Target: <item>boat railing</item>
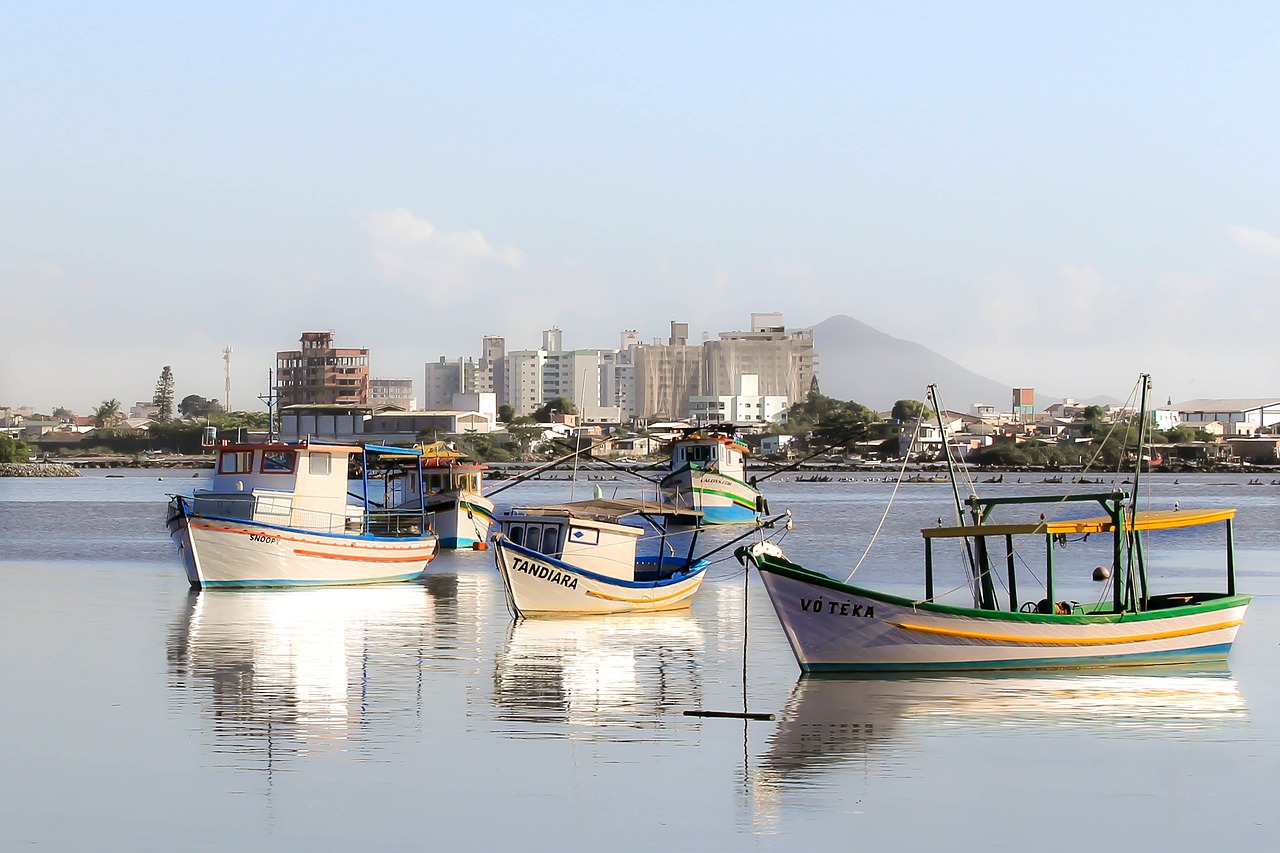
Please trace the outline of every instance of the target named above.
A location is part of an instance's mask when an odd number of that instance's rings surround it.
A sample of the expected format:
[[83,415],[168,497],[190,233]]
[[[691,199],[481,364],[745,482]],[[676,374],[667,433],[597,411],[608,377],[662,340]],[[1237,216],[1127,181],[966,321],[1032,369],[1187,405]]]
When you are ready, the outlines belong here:
[[[360,526],[364,534],[401,538],[412,538],[424,535],[423,524],[425,515],[419,510],[387,509],[371,510],[367,514],[351,520]],[[433,514],[428,512],[425,517],[428,528],[430,528]]]
[[[415,537],[423,535],[423,513],[417,509],[372,509],[366,514],[360,507],[351,507],[345,514],[294,506],[293,495],[286,492],[257,491],[253,493],[196,495],[192,500],[192,515],[245,520],[324,533],[362,534],[396,537]],[[426,521],[429,528],[433,513],[426,513]]]

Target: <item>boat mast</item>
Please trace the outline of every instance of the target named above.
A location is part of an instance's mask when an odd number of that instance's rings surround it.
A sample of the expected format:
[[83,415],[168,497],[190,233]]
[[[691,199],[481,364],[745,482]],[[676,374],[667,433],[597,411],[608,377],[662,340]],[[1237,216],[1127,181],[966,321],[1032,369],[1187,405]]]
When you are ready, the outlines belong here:
[[[1132,528],[1125,531],[1127,535],[1126,601],[1126,605],[1134,610],[1139,610],[1139,593],[1145,601],[1146,591],[1145,565],[1143,558],[1140,535],[1136,528],[1136,519],[1139,496],[1143,456],[1147,435],[1147,401],[1151,382],[1149,374],[1143,373],[1140,377],[1141,388],[1139,408],[1139,431],[1132,493],[1128,502]],[[1126,514],[1122,508],[1121,519],[1123,520]],[[1141,592],[1137,587],[1141,584]]]
[[268,373],[268,389],[266,395],[259,395],[258,399],[266,403],[268,412],[268,442],[273,443],[275,439],[274,424],[274,405],[276,398],[274,391],[274,373],[273,369],[269,368]]
[[[953,460],[949,448],[949,442],[938,399],[936,384],[930,384],[927,389],[941,432],[944,457],[953,493],[958,521],[962,526],[965,522],[964,511]],[[994,601],[987,602],[986,588],[990,583],[989,577],[985,572],[981,573],[974,557],[971,539],[967,536],[963,538],[967,563],[971,581],[978,581],[971,587],[976,607],[981,608],[989,606],[994,609]]]

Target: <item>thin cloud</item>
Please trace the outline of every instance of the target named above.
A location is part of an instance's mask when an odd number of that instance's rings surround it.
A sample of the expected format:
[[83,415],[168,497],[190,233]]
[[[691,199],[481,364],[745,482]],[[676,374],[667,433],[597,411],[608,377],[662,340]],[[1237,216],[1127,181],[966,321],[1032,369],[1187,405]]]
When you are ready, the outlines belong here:
[[1241,226],[1232,226],[1228,231],[1230,238],[1240,247],[1248,251],[1273,257],[1280,258],[1280,238],[1265,231]]
[[476,262],[495,261],[509,268],[520,268],[524,262],[523,252],[510,246],[496,250],[479,230],[451,232],[444,231],[406,209],[401,208],[375,212],[365,217],[363,225],[373,242],[374,257],[379,266],[389,277],[400,278],[418,271],[435,271],[439,264],[468,264]]

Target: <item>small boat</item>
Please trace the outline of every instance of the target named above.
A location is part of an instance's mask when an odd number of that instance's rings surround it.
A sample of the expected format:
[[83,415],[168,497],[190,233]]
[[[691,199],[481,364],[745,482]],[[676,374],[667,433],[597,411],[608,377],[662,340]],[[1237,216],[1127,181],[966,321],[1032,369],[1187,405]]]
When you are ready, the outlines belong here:
[[[390,477],[381,503],[371,499],[371,473],[381,466],[399,467],[402,459],[421,458],[420,451],[402,448],[346,445],[305,441],[295,443],[271,442],[226,444],[217,448],[217,462],[210,486],[189,496],[171,495],[166,523],[192,587],[264,587],[367,584],[417,579],[437,552],[438,541],[424,509],[402,510],[385,508],[403,501]],[[349,496],[348,464],[358,464],[363,493]]]
[[443,441],[420,445],[422,453],[421,473],[415,465],[402,465],[402,474],[406,479],[402,492],[409,497],[398,509],[407,510],[419,507],[425,502],[425,510],[434,518],[434,527],[442,549],[484,548],[494,517],[494,502],[482,495],[485,465],[465,460],[462,454],[447,448]]
[[745,480],[745,454],[749,449],[730,428],[715,426],[703,429],[691,429],[671,442],[671,471],[659,482],[665,501],[677,507],[700,512],[702,524],[752,523],[768,511],[766,500],[754,484]]
[[[756,565],[801,669],[806,673],[979,669],[1040,669],[1225,661],[1252,597],[1237,593],[1232,508],[1137,511],[1137,476],[1132,494],[1118,489],[1101,494],[1035,495],[983,499],[973,494],[967,501],[971,523],[924,528],[924,595],[916,599],[855,586],[790,562],[774,543],[759,543],[738,549],[738,556]],[[1211,525],[1225,526],[1225,592],[1152,593],[1149,583],[1150,556],[1144,536],[1161,531],[1186,531]],[[1104,540],[1110,569],[1097,575],[1111,580],[1111,594],[1091,604],[1055,600],[1054,548],[1091,536]],[[967,575],[974,606],[943,604],[935,598],[933,545],[946,540],[963,543]],[[1105,513],[1101,517],[996,523],[989,518],[997,506],[1023,505],[1032,514],[1049,503],[1097,502]],[[1016,569],[1019,556],[1031,563],[1018,536],[1039,537],[1044,547],[1043,592],[1020,602]],[[1009,598],[1005,608],[994,586],[998,574]],[[1004,560],[998,560],[992,551],[1003,541]],[[1144,375],[1143,412],[1149,379]]]
[[[697,513],[652,501],[599,498],[552,505],[514,507],[498,516],[499,530],[492,535],[497,566],[505,585],[508,601],[516,615],[632,613],[661,611],[686,607],[704,579],[707,561],[693,556],[697,531],[680,536],[689,540],[687,556],[671,554],[676,539],[668,539],[665,521],[676,516],[686,523],[696,523]],[[622,522],[634,517],[649,523],[648,528]],[[647,537],[650,553],[639,554],[641,539]]]

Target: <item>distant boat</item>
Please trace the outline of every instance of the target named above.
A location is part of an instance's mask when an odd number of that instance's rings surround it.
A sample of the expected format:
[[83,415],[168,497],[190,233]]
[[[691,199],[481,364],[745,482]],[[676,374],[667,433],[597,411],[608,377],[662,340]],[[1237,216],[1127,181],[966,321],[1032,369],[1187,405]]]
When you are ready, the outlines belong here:
[[418,446],[422,452],[421,477],[417,465],[403,464],[401,473],[406,479],[403,490],[407,500],[397,509],[413,509],[425,503],[426,511],[434,518],[434,528],[439,538],[441,548],[458,549],[484,547],[494,516],[494,503],[482,494],[486,465],[465,460],[463,455],[447,448],[443,441]]
[[[692,556],[697,533],[687,534],[689,552],[684,556],[670,554],[664,519],[677,514],[696,521],[696,513],[678,511],[664,504],[633,499],[595,499],[552,505],[514,507],[498,517],[499,531],[492,535],[496,562],[506,589],[508,601],[516,615],[629,613],[662,611],[686,607],[704,579],[707,561]],[[652,534],[651,555],[638,554],[638,543],[648,533]],[[648,528],[622,522],[630,517],[649,521]]]
[[[1072,668],[1138,664],[1200,663],[1225,660],[1252,598],[1237,592],[1233,524],[1236,509],[1137,511],[1137,480],[1132,494],[1119,490],[1096,494],[1034,495],[966,500],[971,523],[924,529],[924,596],[913,599],[855,586],[791,562],[774,543],[759,543],[739,549],[738,554],[756,565],[801,669],[806,672]],[[1226,591],[1153,593],[1149,589],[1150,556],[1144,538],[1147,533],[1224,525]],[[1091,537],[1105,541],[1112,595],[1088,604],[1055,600],[1054,546]],[[935,601],[933,543],[947,540],[963,542],[973,607],[945,605]],[[996,507],[1022,505],[1034,513],[1048,504],[1085,500],[1099,504],[1105,514],[1094,518],[996,523],[990,519]],[[1015,567],[1027,546],[1013,543],[1018,535],[1043,539],[1043,590],[1021,601]],[[994,582],[1000,576],[1008,596],[1007,608],[999,601]],[[993,555],[998,543],[1005,545],[1003,561]],[[1143,413],[1150,378],[1143,376]]]
[[674,506],[701,513],[701,522],[707,524],[751,523],[768,510],[763,494],[751,483],[745,480],[745,458],[748,448],[729,428],[709,427],[702,429],[691,429],[671,443],[671,470],[659,484],[665,500]]
[[[370,471],[382,464],[398,467],[403,459],[421,460],[420,451],[398,448],[302,442],[235,443],[220,446],[210,488],[196,490],[192,496],[172,495],[165,524],[177,548],[192,588],[343,585],[405,581],[418,577],[437,552],[438,543],[426,511],[386,509],[404,497],[390,491],[381,503],[370,499]],[[348,464],[357,459],[363,485],[356,505],[349,504]]]

